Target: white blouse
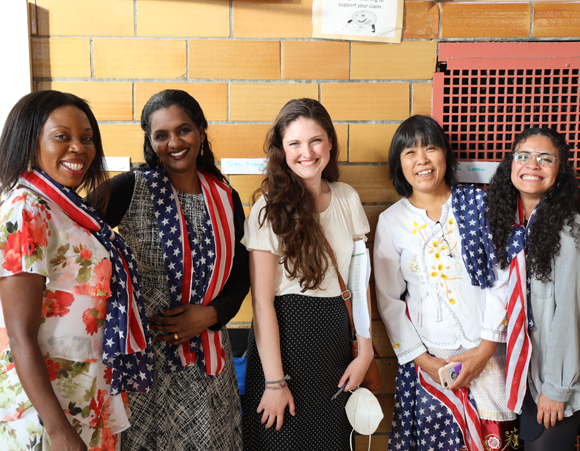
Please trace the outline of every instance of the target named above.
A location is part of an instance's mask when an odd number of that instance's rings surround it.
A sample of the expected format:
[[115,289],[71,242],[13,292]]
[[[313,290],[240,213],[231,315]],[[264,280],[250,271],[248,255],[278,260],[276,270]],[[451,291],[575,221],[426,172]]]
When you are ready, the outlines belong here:
[[[349,185],[338,182],[328,183],[331,191],[331,201],[329,207],[319,215],[320,224],[330,245],[334,252],[339,266],[341,275],[346,282],[348,280],[350,263],[353,247],[353,240],[360,238],[366,239],[366,234],[371,230],[368,221],[357,192]],[[248,250],[263,250],[282,256],[281,243],[279,238],[273,231],[267,221],[260,228],[259,221],[259,213],[265,205],[265,200],[262,196],[253,207],[249,216],[246,220],[242,242]],[[335,269],[331,263],[328,272],[318,290],[308,290],[303,293],[297,279],[290,280],[281,261],[277,269],[276,296],[291,294],[302,294],[306,296],[321,297],[339,296],[341,292]]]
[[380,215],[376,232],[374,248],[374,267],[378,307],[390,337],[392,345],[401,364],[408,363],[430,349],[470,349],[476,347],[482,339],[498,342],[506,342],[506,318],[507,274],[496,272],[496,281],[493,287],[485,290],[472,285],[462,257],[460,233],[451,203],[452,195],[443,206],[440,221],[433,221],[427,216],[426,211],[416,208],[405,198],[396,203]]

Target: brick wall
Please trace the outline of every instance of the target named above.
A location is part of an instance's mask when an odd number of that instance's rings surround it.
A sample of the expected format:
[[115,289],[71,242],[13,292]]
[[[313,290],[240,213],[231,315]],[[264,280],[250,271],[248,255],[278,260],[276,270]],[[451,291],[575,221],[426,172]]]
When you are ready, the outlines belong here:
[[[310,97],[318,99],[327,107],[336,125],[341,149],[341,180],[357,188],[372,226],[369,241],[371,248],[378,214],[399,198],[392,187],[387,165],[387,151],[396,126],[411,114],[431,114],[431,82],[437,59],[438,42],[499,40],[520,41],[580,40],[580,4],[576,2],[552,1],[479,2],[406,0],[403,39],[401,45],[311,40],[311,0],[275,1],[251,0],[75,0],[30,0],[34,88],[70,91],[89,100],[100,123],[107,156],[131,156],[133,162],[142,161],[142,134],[138,123],[143,105],[152,94],[167,87],[188,90],[199,101],[209,121],[209,137],[217,157],[261,157],[264,136],[279,109],[291,98]],[[396,361],[373,298],[373,336],[384,357],[378,361],[386,382],[378,394],[386,416],[372,442],[372,449],[386,449],[392,413]],[[259,186],[260,176],[230,176],[249,212],[249,196]],[[248,298],[234,322],[246,326],[252,315]],[[366,437],[358,437],[359,446],[366,447]]]

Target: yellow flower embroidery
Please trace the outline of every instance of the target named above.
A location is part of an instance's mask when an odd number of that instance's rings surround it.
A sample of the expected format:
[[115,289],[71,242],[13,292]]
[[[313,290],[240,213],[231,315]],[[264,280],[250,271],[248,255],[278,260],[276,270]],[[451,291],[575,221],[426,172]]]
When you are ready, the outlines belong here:
[[433,241],[432,245],[435,249],[436,248],[439,246],[439,243],[436,241]]
[[442,255],[438,252],[434,254],[434,256],[436,260],[440,260],[441,256]]
[[415,222],[413,223],[414,225],[413,234],[415,234],[421,230],[419,229],[423,229],[426,228],[426,224],[424,224],[420,226]]
[[448,220],[448,224],[451,225],[455,224],[454,223],[454,219],[452,218],[451,218]]
[[432,277],[436,277],[438,276],[438,272],[434,271],[430,273],[431,278]]
[[445,266],[441,263],[437,265],[437,270],[442,271],[444,267]]
[[396,349],[400,347],[400,344],[395,342],[396,341],[392,339],[390,340],[394,343],[392,345],[393,349]]
[[455,299],[454,298],[450,298],[449,301],[449,302],[451,305],[455,305],[456,303]]

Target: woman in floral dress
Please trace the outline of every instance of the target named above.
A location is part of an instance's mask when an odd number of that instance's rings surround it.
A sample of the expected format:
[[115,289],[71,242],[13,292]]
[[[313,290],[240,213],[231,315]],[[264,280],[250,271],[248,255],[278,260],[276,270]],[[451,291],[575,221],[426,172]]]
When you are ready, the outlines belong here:
[[146,391],[151,381],[151,370],[144,352],[150,343],[145,318],[139,311],[141,307],[138,281],[131,252],[125,245],[74,192],[77,187],[91,188],[105,181],[104,155],[97,123],[87,104],[76,96],[55,91],[46,91],[28,94],[18,102],[9,115],[0,142],[0,183],[7,197],[0,207],[0,397],[0,450],[115,450],[119,444],[118,434],[129,426],[126,390]]

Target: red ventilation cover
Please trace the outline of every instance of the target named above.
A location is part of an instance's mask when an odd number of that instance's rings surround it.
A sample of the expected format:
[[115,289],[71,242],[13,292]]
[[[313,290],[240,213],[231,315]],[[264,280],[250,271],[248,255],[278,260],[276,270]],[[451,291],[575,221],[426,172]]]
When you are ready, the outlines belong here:
[[579,105],[580,43],[441,43],[439,49],[439,61],[447,63],[445,70],[434,74],[433,85],[433,117],[441,124],[460,160],[500,161],[506,152],[510,152],[512,143],[516,135],[526,128],[547,126],[565,135],[571,150],[570,164],[578,171],[580,167],[580,116]]

